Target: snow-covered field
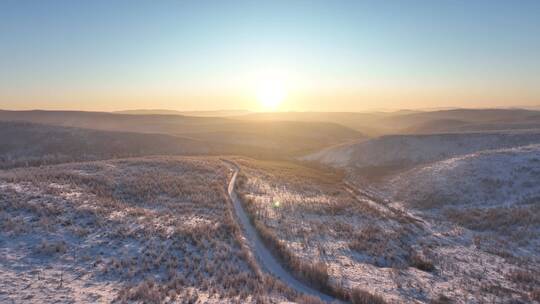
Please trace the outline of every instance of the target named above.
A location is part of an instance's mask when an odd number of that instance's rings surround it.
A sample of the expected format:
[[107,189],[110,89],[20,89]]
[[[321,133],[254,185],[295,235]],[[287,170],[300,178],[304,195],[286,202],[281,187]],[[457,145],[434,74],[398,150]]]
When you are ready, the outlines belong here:
[[220,160],[207,158],[142,158],[133,159],[72,164],[38,168],[18,169],[0,172],[0,303],[105,303],[110,302],[161,303],[165,302],[186,303],[263,303],[284,301],[292,295],[289,290],[268,277],[262,276],[242,241],[238,228],[233,218],[226,191],[230,171]]
[[519,147],[482,151],[417,167],[389,178],[380,187],[392,200],[402,202],[411,208],[418,210],[424,215],[448,220],[474,230],[489,234],[491,238],[497,239],[513,245],[509,248],[500,248],[508,254],[535,258],[538,263],[540,259],[540,144]]
[[[540,296],[540,134],[517,132],[390,136],[332,148],[309,156],[305,159],[339,168],[323,170],[285,161],[261,161],[240,157],[232,158],[239,168],[237,191],[263,240],[286,267],[301,280],[326,293],[342,299],[354,293],[353,303],[539,303]],[[263,273],[251,253],[235,220],[227,192],[231,171],[221,159],[207,157],[147,157],[6,170],[0,170],[0,303],[54,302],[69,303],[133,302],[138,303],[319,303],[316,299],[300,297],[277,280]],[[375,180],[362,178],[362,167],[399,167]]]
[[[462,223],[424,213],[399,202],[388,203],[383,200],[373,200],[354,191],[348,191],[338,176],[294,164],[236,159],[241,169],[239,189],[258,229],[270,238],[291,262],[293,270],[302,272],[304,264],[318,265],[308,273],[327,280],[328,284],[349,291],[356,288],[382,297],[389,303],[531,303],[540,299],[538,251],[534,244],[520,247],[504,237],[497,238]],[[538,210],[536,206],[528,220],[523,220],[521,227],[537,222]],[[413,180],[403,186],[414,192]],[[407,180],[407,176],[403,174],[401,182]]]
[[508,206],[528,204],[540,198],[540,145],[529,145],[518,147],[481,151],[423,165],[390,178],[387,183],[394,196],[400,200],[413,201],[421,204],[430,198],[437,199],[436,206],[459,205],[470,207],[488,207],[494,205],[504,205]]

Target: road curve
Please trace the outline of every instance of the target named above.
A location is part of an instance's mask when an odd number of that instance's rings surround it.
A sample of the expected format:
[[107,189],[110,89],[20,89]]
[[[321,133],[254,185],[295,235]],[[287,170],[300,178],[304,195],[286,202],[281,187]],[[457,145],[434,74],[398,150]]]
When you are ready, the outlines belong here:
[[317,297],[324,301],[329,302],[337,300],[328,295],[322,293],[306,285],[295,278],[284,268],[265,245],[252,224],[237,195],[234,189],[237,176],[239,169],[237,165],[231,161],[223,160],[234,172],[228,186],[228,193],[234,206],[236,217],[240,225],[249,246],[264,272],[269,273],[280,280],[291,288],[301,293]]

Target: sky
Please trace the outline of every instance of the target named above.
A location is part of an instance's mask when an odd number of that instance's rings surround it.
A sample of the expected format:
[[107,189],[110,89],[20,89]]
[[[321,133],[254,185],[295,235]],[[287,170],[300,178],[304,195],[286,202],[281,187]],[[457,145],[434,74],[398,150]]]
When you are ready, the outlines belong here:
[[139,108],[186,110],[244,109],[258,111],[363,111],[375,109],[401,109],[455,107],[497,107],[540,106],[540,1],[453,0],[406,1],[142,1],[0,0],[0,109],[56,109],[108,111]]

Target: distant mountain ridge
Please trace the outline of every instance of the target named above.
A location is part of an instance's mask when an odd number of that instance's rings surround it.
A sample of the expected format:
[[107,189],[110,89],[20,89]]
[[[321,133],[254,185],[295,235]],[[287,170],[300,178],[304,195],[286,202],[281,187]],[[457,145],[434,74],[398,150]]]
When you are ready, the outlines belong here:
[[126,110],[111,112],[119,114],[142,115],[182,115],[187,116],[210,117],[225,117],[230,116],[243,115],[251,113],[250,111],[240,109],[236,110],[221,110],[199,111],[183,111],[163,109],[137,109],[133,110]]
[[[173,135],[212,143],[216,143],[259,150],[266,155],[276,155],[299,154],[344,142],[365,138],[361,133],[336,123],[326,122],[280,121],[250,121],[221,117],[201,117],[177,115],[135,115],[100,112],[60,111],[0,111],[0,121],[21,121],[58,126],[109,131],[129,132]],[[244,152],[238,148],[237,152]]]
[[276,121],[280,120],[297,121],[320,121],[337,123],[371,136],[376,136],[393,134],[438,133],[478,131],[484,131],[528,129],[540,129],[540,111],[521,109],[450,109],[446,110],[426,111],[415,111],[405,110],[390,112],[292,112],[258,113],[247,114],[236,118],[242,120],[257,120]]

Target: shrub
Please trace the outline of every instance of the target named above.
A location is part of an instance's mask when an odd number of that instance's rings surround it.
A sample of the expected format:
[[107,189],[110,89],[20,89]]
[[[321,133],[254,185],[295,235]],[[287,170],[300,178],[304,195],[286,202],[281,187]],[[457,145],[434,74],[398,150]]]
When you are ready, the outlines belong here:
[[349,245],[349,248],[358,252],[367,251],[373,251],[374,247],[383,242],[386,241],[387,234],[382,228],[377,225],[369,224],[368,226],[364,227],[358,232],[354,236],[354,238]]
[[37,253],[47,255],[52,255],[61,253],[65,253],[67,249],[66,243],[63,241],[42,241],[40,245],[38,247],[36,251]]
[[328,289],[329,283],[329,278],[328,269],[326,264],[322,262],[318,262],[314,264],[301,263],[298,267],[303,277],[311,284],[319,290],[323,290]]
[[140,301],[143,303],[155,303],[157,304],[163,302],[164,295],[160,292],[159,288],[154,281],[150,280],[145,280],[147,281],[142,282],[128,291],[127,298],[133,301]]
[[409,262],[411,266],[423,271],[430,272],[434,271],[435,267],[432,262],[428,260],[424,257],[415,252],[409,256]]
[[540,303],[540,287],[539,287],[537,288],[536,288],[531,292],[530,297],[531,299],[535,301],[539,301]]
[[435,299],[433,299],[429,302],[432,304],[449,304],[453,303],[453,300],[446,296],[442,294]]
[[386,302],[381,296],[377,295],[375,295],[369,292],[359,288],[355,288],[351,291],[350,298],[351,302],[354,304],[386,304]]
[[325,303],[321,300],[319,298],[307,295],[303,295],[296,298],[296,302],[300,304],[323,304]]
[[513,282],[527,284],[535,283],[539,281],[536,275],[532,271],[520,270],[516,270],[518,269],[514,270],[509,273],[509,277]]

